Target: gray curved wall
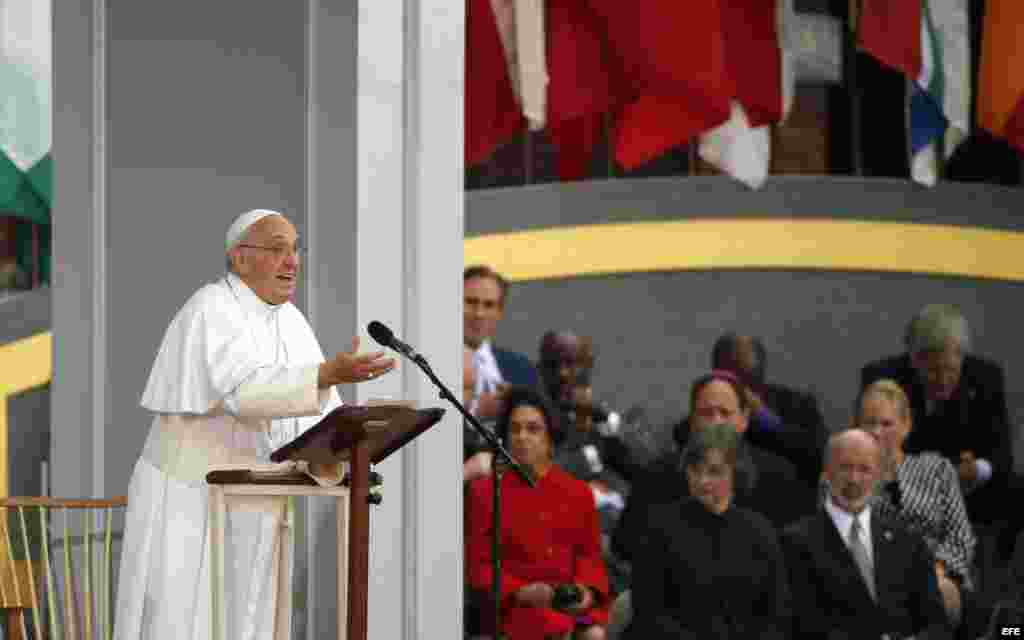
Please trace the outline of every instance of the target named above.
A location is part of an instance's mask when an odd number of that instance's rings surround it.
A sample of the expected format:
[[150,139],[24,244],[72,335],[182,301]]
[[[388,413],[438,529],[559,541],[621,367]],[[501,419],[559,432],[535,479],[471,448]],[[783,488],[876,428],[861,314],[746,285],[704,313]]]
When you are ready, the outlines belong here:
[[[818,397],[829,426],[834,429],[848,423],[860,367],[869,360],[900,351],[904,323],[921,305],[942,300],[960,305],[973,323],[976,351],[1000,361],[1006,369],[1011,418],[1016,426],[1024,422],[1024,345],[1018,340],[1023,283],[894,273],[767,270],[705,270],[584,277],[514,283],[500,337],[502,345],[526,352],[535,360],[539,338],[546,328],[568,328],[593,337],[598,348],[595,395],[622,410],[637,404],[648,408],[656,424],[677,419],[685,410],[687,384],[709,367],[711,343],[724,331],[737,330],[762,336],[769,350],[768,373],[772,380],[812,390]],[[466,236],[557,226],[690,218],[743,217],[840,218],[976,226],[1009,230],[1023,230],[1024,191],[979,185],[945,184],[929,192],[899,181],[850,179],[773,178],[763,191],[751,192],[721,177],[599,182],[473,192],[467,195]],[[1018,466],[1023,455],[1018,438]]]

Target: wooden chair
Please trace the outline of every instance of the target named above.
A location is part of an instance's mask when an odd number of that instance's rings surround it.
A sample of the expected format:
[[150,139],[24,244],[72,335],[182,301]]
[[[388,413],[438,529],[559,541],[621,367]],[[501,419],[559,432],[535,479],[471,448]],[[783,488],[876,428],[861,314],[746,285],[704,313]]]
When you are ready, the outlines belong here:
[[0,521],[0,600],[6,637],[13,640],[74,639],[110,639],[112,635],[111,575],[114,510],[126,507],[126,497],[106,499],[57,499],[41,497],[0,498],[4,516]]

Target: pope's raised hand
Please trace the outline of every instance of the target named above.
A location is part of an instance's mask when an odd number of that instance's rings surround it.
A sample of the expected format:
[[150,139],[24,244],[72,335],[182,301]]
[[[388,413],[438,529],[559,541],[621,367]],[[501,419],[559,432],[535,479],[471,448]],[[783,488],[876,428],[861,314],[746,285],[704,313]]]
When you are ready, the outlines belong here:
[[348,384],[368,381],[376,378],[394,369],[396,363],[393,358],[385,358],[383,351],[358,354],[359,338],[353,337],[350,351],[340,352],[330,359],[320,365],[318,380],[318,387],[325,388],[339,384]]

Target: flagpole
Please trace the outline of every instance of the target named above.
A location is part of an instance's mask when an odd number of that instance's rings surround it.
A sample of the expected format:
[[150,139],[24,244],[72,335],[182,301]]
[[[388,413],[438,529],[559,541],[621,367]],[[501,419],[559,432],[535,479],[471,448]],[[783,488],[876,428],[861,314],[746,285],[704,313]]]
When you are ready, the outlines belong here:
[[853,175],[862,177],[864,173],[862,150],[862,123],[857,68],[858,59],[857,46],[858,31],[857,24],[859,17],[859,0],[848,0],[846,11],[846,25],[845,38],[846,44],[843,65],[844,79],[848,89],[850,116],[850,140],[851,168]]

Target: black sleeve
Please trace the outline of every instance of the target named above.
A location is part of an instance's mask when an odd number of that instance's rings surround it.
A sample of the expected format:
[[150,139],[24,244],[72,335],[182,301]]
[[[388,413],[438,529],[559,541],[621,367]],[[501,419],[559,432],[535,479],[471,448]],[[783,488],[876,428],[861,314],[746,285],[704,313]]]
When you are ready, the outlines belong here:
[[667,599],[668,594],[677,593],[678,589],[671,578],[671,569],[666,565],[664,553],[667,543],[663,538],[664,534],[658,526],[651,526],[638,533],[636,540],[638,544],[634,561],[631,597],[633,616],[627,638],[649,640],[699,640],[693,632],[682,627],[672,612],[672,608]]
[[620,559],[632,561],[638,547],[637,538],[642,536],[647,526],[648,513],[654,505],[669,502],[682,497],[682,482],[672,468],[673,456],[667,456],[654,462],[648,470],[637,472],[634,477],[624,510],[620,516],[611,540],[612,550]]
[[793,636],[806,640],[824,640],[828,638],[836,637],[833,627],[835,623],[825,612],[824,604],[820,600],[813,569],[813,561],[810,550],[803,540],[803,536],[795,529],[790,528],[783,531],[781,538],[781,545],[792,595],[793,625]]
[[770,575],[771,581],[774,585],[770,594],[754,605],[754,612],[761,625],[756,636],[762,638],[782,640],[791,636],[793,607],[789,576],[787,572],[782,549],[775,531],[769,526],[762,531],[763,551],[766,567]]
[[979,420],[985,424],[971,424],[970,429],[975,430],[985,429],[988,433],[987,451],[976,451],[977,457],[988,459],[993,467],[994,474],[1005,476],[1011,472],[1013,464],[1012,455],[1013,448],[1010,433],[1008,411],[1006,400],[1004,376],[1001,367],[993,364],[982,392],[984,399],[983,403],[984,413]]
[[953,637],[946,613],[934,568],[934,561],[932,555],[922,540],[908,536],[911,546],[910,551],[913,559],[912,574],[908,579],[918,580],[919,584],[913,591],[918,599],[912,613],[914,620],[914,634],[919,637],[925,637],[938,640]]
[[640,533],[644,524],[645,516],[648,506],[646,502],[646,487],[641,483],[633,485],[631,495],[627,498],[625,508],[620,517],[611,539],[611,546],[614,554],[625,561],[633,561],[634,551],[637,547],[636,538]]

